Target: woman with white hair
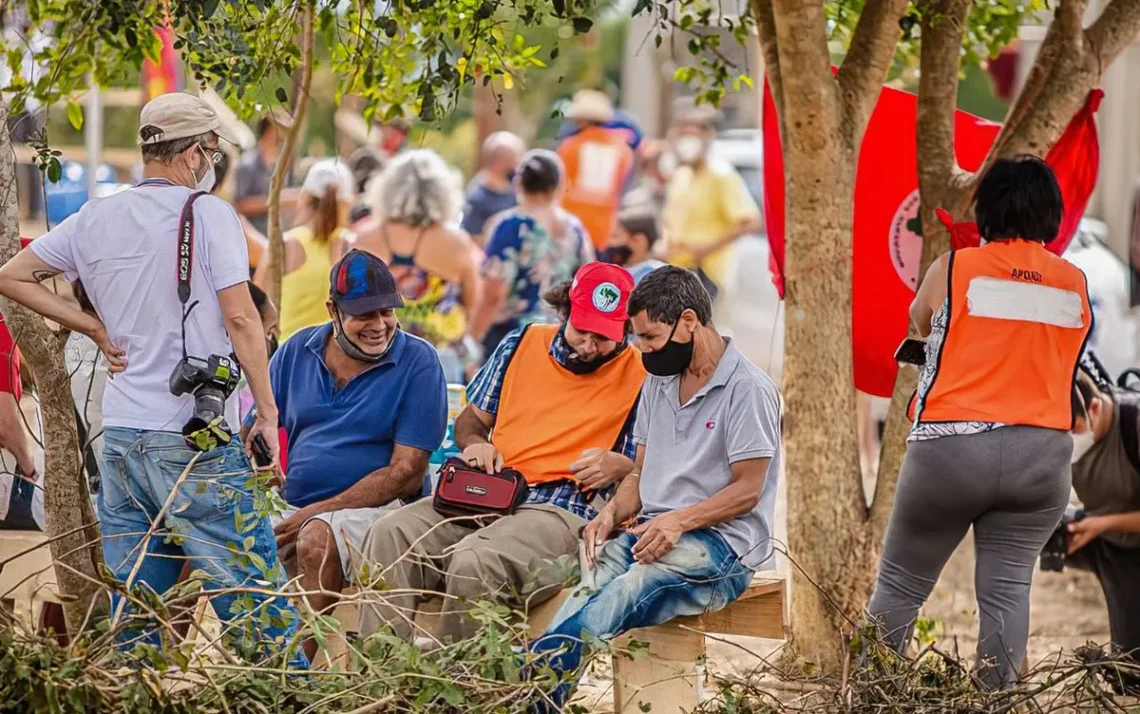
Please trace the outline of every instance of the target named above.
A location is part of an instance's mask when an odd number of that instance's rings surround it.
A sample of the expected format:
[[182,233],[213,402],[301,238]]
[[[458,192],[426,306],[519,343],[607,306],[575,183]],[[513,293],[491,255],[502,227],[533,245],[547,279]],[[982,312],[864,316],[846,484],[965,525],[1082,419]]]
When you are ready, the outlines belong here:
[[[355,183],[351,172],[345,163],[337,157],[316,161],[306,174],[298,201],[298,225],[284,234],[285,254],[280,312],[280,328],[283,341],[305,327],[322,324],[328,321],[327,303],[330,287],[329,277],[332,266],[344,253],[350,235],[345,228],[349,209],[355,196]],[[264,289],[268,273],[268,260],[263,260],[258,264],[253,283]]]
[[372,253],[387,262],[404,300],[404,307],[396,310],[403,330],[429,341],[438,348],[450,380],[462,379],[461,369],[455,360],[478,358],[471,350],[472,345],[462,346],[467,326],[467,313],[474,308],[479,295],[478,252],[470,237],[456,225],[462,198],[460,175],[436,153],[428,149],[417,149],[404,152],[391,159],[370,186],[368,201],[374,212],[372,220],[360,227],[354,246]]

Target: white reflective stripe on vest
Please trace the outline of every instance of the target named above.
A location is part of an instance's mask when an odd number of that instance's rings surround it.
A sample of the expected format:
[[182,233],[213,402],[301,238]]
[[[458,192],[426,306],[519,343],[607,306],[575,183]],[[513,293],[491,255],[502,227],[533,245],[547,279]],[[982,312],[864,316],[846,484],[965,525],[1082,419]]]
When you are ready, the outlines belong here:
[[969,315],[979,317],[1030,322],[1065,328],[1080,328],[1084,326],[1081,296],[1076,292],[1038,284],[981,276],[970,279],[966,297]]

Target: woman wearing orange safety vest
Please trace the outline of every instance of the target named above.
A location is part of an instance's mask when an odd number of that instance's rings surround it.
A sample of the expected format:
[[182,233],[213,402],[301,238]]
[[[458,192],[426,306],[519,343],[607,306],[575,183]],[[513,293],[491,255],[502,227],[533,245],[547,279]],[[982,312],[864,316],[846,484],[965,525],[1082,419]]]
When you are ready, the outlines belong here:
[[1084,273],[1043,245],[1056,237],[1063,213],[1062,196],[1053,172],[1040,158],[1020,157],[997,161],[979,183],[973,207],[983,245],[942,255],[930,267],[911,306],[910,317],[921,335],[929,338],[913,410],[913,419],[877,580],[868,608],[887,645],[900,653],[906,649],[918,611],[929,595],[945,563],[971,527],[974,531],[979,619],[978,678],[986,687],[1001,688],[1015,683],[1026,652],[1032,572],[1036,558],[1061,519],[1070,494],[1073,410],[1072,397],[1077,363],[1093,323]]

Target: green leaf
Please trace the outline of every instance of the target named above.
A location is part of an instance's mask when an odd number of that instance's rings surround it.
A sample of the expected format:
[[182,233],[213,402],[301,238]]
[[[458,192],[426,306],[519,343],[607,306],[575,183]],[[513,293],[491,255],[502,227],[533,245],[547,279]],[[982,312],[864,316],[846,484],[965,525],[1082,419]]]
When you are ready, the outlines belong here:
[[204,18],[210,18],[216,11],[218,4],[218,0],[204,0],[202,14]]
[[47,175],[50,182],[57,183],[60,181],[62,173],[62,167],[58,158],[53,157],[49,163],[47,170]]
[[247,536],[243,541],[243,549],[246,551],[252,551],[256,541],[254,536]]
[[576,17],[572,19],[573,30],[577,34],[584,34],[589,32],[593,26],[593,22],[591,19],[583,17]]
[[81,130],[84,118],[82,107],[76,102],[68,101],[66,111],[68,120],[72,127],[77,131]]
[[277,100],[283,104],[287,104],[288,98],[286,91],[283,87],[277,87],[275,94]]

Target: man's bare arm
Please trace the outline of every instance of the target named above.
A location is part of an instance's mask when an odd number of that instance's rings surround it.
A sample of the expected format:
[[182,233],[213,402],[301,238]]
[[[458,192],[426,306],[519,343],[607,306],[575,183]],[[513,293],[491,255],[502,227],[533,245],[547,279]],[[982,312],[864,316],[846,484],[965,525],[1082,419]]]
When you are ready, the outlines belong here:
[[620,525],[636,516],[640,513],[642,505],[639,492],[640,474],[644,464],[645,445],[638,445],[633,470],[622,479],[613,498],[609,502],[606,507],[613,515],[615,524]]
[[675,515],[685,531],[697,530],[728,521],[755,508],[759,501],[771,458],[758,458],[739,461],[731,465],[732,482],[708,499],[687,508],[676,511]]
[[250,386],[259,416],[272,423],[276,423],[278,417],[276,404],[269,380],[267,351],[263,326],[246,283],[242,282],[217,292],[225,327],[233,344],[235,353]]
[[309,514],[356,508],[371,508],[385,505],[399,498],[410,496],[420,491],[430,458],[430,452],[396,443],[393,450],[392,458],[388,466],[374,471],[340,494],[309,507],[318,509]]
[[461,449],[465,449],[469,446],[476,444],[489,443],[489,438],[494,419],[490,413],[477,408],[473,404],[468,404],[456,419],[454,431],[454,442]]
[[96,316],[88,314],[79,309],[77,303],[65,299],[41,283],[60,273],[29,249],[25,248],[0,269],[0,294],[32,310],[38,314],[68,329],[79,332],[93,338],[104,330],[103,324]]

